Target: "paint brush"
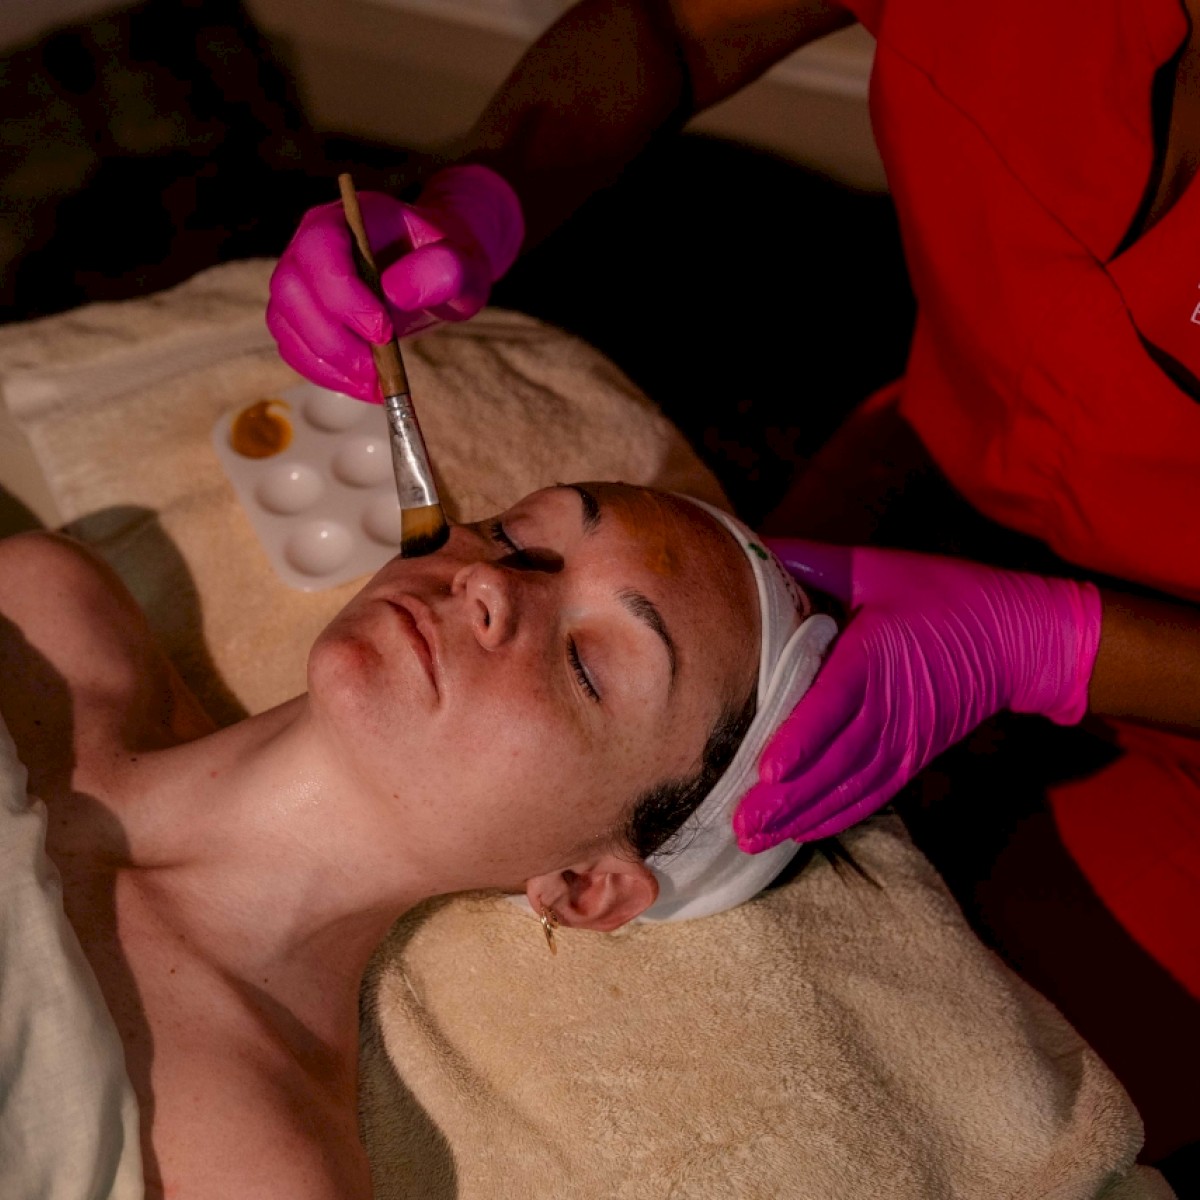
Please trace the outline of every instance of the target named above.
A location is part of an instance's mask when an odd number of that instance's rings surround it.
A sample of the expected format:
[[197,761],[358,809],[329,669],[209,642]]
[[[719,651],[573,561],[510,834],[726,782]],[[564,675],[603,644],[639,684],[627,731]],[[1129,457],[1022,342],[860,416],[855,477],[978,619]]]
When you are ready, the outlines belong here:
[[[395,478],[401,512],[401,557],[416,557],[433,552],[445,543],[449,535],[449,527],[440,502],[412,401],[407,377],[397,339],[393,336],[386,344],[371,344],[372,355],[383,395]],[[386,304],[378,271],[373,259],[351,175],[343,173],[338,179],[346,221],[351,231],[355,262],[359,277]]]

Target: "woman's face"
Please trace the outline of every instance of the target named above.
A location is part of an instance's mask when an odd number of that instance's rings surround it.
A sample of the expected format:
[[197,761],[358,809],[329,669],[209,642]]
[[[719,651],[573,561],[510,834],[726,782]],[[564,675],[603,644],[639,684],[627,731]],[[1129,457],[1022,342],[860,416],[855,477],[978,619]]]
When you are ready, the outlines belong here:
[[530,495],[494,521],[454,527],[447,545],[433,556],[389,562],[321,634],[308,661],[312,711],[337,748],[342,764],[395,822],[408,859],[429,864],[436,888],[520,887],[526,878],[561,869],[576,854],[609,838],[636,796],[657,782],[694,773],[711,728],[728,704],[740,705],[755,685],[758,655],[757,604],[750,568],[731,536],[698,507],[626,484],[590,484],[547,489]]

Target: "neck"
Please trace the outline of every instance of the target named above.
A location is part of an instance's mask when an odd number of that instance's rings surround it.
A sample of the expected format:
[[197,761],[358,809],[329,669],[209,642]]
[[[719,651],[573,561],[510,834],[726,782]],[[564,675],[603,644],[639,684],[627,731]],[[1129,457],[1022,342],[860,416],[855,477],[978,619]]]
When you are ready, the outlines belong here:
[[421,880],[379,808],[328,749],[304,696],[203,738],[130,760],[120,781],[121,860],[153,893],[156,907],[180,927],[194,951],[228,975],[260,985],[266,978],[311,994],[319,980],[321,996],[353,1006],[368,959],[398,915],[436,891]]

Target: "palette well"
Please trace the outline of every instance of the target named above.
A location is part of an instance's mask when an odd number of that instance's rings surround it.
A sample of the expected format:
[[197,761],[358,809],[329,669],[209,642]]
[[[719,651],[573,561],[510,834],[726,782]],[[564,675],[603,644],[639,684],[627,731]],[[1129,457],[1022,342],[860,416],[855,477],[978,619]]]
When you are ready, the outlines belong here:
[[400,550],[401,523],[384,410],[307,382],[222,415],[211,434],[216,454],[276,573],[290,586],[305,591],[321,590],[373,572]]

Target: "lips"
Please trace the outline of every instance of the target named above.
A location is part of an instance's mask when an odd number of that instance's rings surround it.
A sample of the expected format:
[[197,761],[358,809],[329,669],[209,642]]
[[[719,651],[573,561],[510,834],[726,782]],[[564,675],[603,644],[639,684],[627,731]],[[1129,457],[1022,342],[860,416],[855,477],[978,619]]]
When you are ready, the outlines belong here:
[[402,600],[387,600],[388,604],[398,615],[404,633],[436,692],[439,692],[437,668],[437,650],[431,615],[426,607],[413,599],[407,597]]

